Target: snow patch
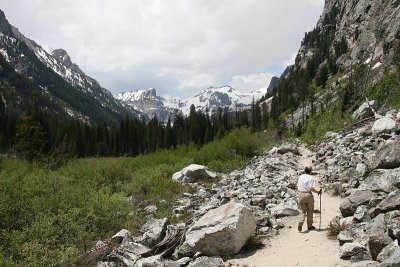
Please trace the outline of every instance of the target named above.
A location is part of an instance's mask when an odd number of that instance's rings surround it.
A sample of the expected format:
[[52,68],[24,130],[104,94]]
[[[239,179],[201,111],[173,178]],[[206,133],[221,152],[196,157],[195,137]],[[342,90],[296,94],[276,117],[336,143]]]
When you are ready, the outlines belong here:
[[377,62],[372,68],[372,70],[373,70],[381,66],[383,64],[381,62]]
[[0,54],[4,57],[7,62],[10,62],[10,59],[7,52],[3,49],[0,49]]

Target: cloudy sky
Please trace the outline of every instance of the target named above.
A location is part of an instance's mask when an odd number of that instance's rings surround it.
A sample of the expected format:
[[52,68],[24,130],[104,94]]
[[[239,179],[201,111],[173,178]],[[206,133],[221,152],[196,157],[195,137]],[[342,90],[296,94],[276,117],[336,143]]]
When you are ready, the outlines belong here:
[[322,12],[324,0],[1,0],[0,9],[4,11],[10,23],[17,27],[26,36],[34,40],[50,52],[58,48],[64,48],[85,73],[98,80],[102,85],[113,93],[155,87],[159,95],[184,98],[196,94],[210,86],[222,86],[227,84],[245,92],[267,86],[272,75],[280,75],[284,68],[293,61],[305,32],[313,28]]

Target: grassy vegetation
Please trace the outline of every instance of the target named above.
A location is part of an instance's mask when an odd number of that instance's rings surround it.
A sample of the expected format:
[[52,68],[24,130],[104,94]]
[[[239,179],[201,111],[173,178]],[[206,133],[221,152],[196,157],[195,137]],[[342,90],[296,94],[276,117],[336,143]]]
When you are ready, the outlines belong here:
[[[93,241],[107,238],[124,227],[134,232],[146,219],[140,208],[154,203],[158,208],[156,217],[169,216],[172,220],[171,208],[175,199],[188,189],[172,181],[171,177],[173,173],[192,163],[203,164],[216,171],[228,171],[241,166],[248,158],[257,154],[260,150],[268,145],[268,134],[252,134],[249,129],[242,128],[234,131],[225,138],[208,144],[199,149],[194,146],[180,147],[175,150],[166,150],[134,158],[97,158],[76,160],[55,171],[17,159],[5,159],[0,164],[0,266],[53,266],[63,262],[67,263],[83,253],[93,245]],[[131,195],[135,205],[129,205],[124,198]]]
[[386,74],[382,79],[375,83],[368,86],[366,93],[368,98],[371,99],[377,100],[381,105],[385,104],[395,108],[400,108],[400,74],[398,69],[397,71],[390,73]]
[[341,112],[341,102],[337,101],[327,108],[320,111],[320,112],[309,119],[306,131],[301,137],[300,140],[308,144],[312,144],[323,139],[325,135],[328,131],[337,131],[354,122],[355,122],[355,118],[350,114],[345,115],[343,116]]

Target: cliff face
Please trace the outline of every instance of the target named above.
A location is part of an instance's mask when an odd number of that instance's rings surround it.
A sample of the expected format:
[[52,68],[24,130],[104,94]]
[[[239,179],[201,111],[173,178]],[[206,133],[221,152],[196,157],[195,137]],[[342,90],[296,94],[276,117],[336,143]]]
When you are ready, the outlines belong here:
[[[393,47],[399,43],[400,35],[400,0],[326,0],[323,12],[318,22],[315,30],[320,34],[331,32],[331,36],[329,54],[335,54],[335,44],[339,44],[344,39],[347,43],[348,51],[342,55],[337,56],[335,64],[339,67],[343,66],[347,67],[351,64],[364,62],[371,58],[375,63],[380,62],[386,68],[390,67],[394,51]],[[315,44],[303,42],[298,53],[296,64],[298,66],[305,67],[308,62],[315,52],[316,47]]]

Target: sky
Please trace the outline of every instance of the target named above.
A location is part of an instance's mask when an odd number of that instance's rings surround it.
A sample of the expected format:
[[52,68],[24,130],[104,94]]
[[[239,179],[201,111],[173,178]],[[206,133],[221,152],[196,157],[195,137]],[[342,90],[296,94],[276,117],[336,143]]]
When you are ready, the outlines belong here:
[[288,65],[293,63],[305,32],[313,30],[322,12],[324,0],[1,0],[0,6],[10,23],[16,27],[27,37],[34,40],[49,52],[55,49],[62,48],[67,51],[73,61],[88,75],[94,78],[114,94],[128,91],[151,88],[156,88],[157,94],[162,96],[184,98],[192,96],[211,86],[217,87],[228,85],[245,92],[268,86],[271,76],[279,76]]

